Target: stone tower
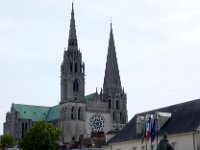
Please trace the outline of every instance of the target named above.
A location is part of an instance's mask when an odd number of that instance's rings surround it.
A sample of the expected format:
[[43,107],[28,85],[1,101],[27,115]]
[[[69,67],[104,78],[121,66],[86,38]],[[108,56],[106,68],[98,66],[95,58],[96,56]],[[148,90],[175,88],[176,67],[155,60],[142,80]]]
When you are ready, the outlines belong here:
[[127,100],[125,92],[124,94],[124,89],[122,89],[119,72],[115,47],[113,34],[112,23],[110,26],[110,33],[107,58],[105,73],[103,86],[102,97],[103,101],[107,102],[109,111],[110,111],[112,118],[113,127],[114,129],[118,129],[120,128],[120,124],[122,125],[127,123],[127,109],[126,104],[127,106]]
[[62,128],[64,134],[63,137],[63,142],[68,143],[74,140],[78,140],[79,136],[84,134],[84,119],[85,105],[84,101],[85,89],[85,71],[84,64],[82,61],[82,55],[79,49],[78,48],[78,42],[76,34],[76,30],[74,14],[73,3],[72,2],[72,7],[70,25],[68,42],[68,46],[67,50],[64,51],[64,56],[63,61],[61,65],[61,99],[60,103],[61,111],[61,130]]
[[69,37],[68,42],[68,46],[67,51],[64,51],[64,56],[63,61],[61,67],[61,102],[59,103],[72,102],[79,102],[83,101],[84,97],[85,89],[85,81],[84,68],[84,64],[82,61],[82,55],[79,49],[78,48],[78,43],[76,34],[75,21],[74,16],[73,3],[72,5],[71,17],[70,24]]

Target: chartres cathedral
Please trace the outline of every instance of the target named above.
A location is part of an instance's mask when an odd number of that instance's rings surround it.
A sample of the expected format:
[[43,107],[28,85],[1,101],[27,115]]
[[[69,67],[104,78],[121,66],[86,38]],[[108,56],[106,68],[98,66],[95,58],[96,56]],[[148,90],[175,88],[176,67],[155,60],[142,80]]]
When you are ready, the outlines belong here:
[[118,67],[113,34],[112,26],[111,24],[109,38],[107,59],[103,87],[99,94],[97,91],[88,95],[85,95],[85,65],[82,59],[82,54],[78,47],[78,41],[76,33],[76,29],[73,5],[72,6],[68,42],[68,46],[64,53],[63,60],[61,66],[61,78],[60,82],[61,90],[61,95],[59,104],[55,106],[51,107],[38,106],[21,104],[12,104],[11,109],[6,115],[6,121],[4,124],[4,134],[9,134],[15,137],[17,141],[18,141],[24,137],[28,129],[37,121],[44,120],[53,123],[53,125],[61,129],[63,133],[62,142],[67,143],[78,140],[80,136],[90,137],[92,132],[102,132],[106,133],[111,130],[116,130],[121,129],[127,124],[127,98],[123,88],[122,89]]

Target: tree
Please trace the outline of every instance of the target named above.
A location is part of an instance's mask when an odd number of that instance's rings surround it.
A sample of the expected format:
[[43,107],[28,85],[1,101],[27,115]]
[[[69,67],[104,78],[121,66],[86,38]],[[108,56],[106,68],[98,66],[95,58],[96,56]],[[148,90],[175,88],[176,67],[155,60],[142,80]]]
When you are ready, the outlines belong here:
[[45,121],[40,121],[36,123],[35,123],[28,131],[24,138],[20,143],[20,147],[24,149],[22,150],[46,150],[44,149],[53,150],[57,150],[58,148],[61,135],[61,130],[57,128],[55,128],[52,124]]
[[15,140],[13,136],[9,135],[2,135],[0,138],[0,144],[3,149],[10,147],[13,147],[15,144]]

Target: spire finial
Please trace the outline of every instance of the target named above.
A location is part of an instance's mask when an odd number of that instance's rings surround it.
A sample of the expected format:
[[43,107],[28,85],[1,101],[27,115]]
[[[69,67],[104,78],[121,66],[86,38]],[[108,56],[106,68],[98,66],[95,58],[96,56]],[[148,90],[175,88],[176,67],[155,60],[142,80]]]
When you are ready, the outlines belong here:
[[110,17],[110,27],[112,30],[112,17]]
[[72,9],[71,13],[74,13],[74,2],[72,0]]

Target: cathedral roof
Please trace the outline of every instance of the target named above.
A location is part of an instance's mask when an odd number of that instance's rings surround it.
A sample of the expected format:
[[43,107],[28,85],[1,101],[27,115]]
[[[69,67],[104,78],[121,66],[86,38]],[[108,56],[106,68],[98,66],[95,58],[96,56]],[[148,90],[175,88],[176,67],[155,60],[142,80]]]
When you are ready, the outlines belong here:
[[59,105],[53,107],[39,106],[31,105],[17,104],[13,104],[12,106],[18,113],[18,118],[23,119],[29,119],[33,121],[47,120],[48,121],[56,120],[60,118],[60,110]]
[[93,100],[93,99],[96,94],[96,91],[95,93],[89,94],[84,97],[85,100]]
[[[40,106],[31,105],[19,104],[13,104],[12,106],[18,113],[18,118],[23,119],[29,119],[33,121],[48,120],[46,121],[58,120],[60,117],[60,109],[59,105],[53,106],[54,107]],[[92,100],[96,94],[97,93],[91,93],[93,94],[89,94],[84,97],[85,100]]]
[[123,130],[111,139],[107,144],[112,143],[122,142],[134,140],[139,139],[141,139],[141,135],[136,133],[136,124],[137,116],[143,116],[148,113],[149,114],[153,114],[156,112],[162,112],[171,113],[171,117],[169,119],[161,128],[158,134],[161,135],[165,132],[170,135],[171,134],[177,134],[181,133],[194,132],[200,129],[200,99],[196,99],[198,100],[195,100],[170,106],[146,112],[140,113],[135,115],[123,129]]
[[49,121],[56,120],[60,118],[60,109],[59,105],[57,105],[53,107],[50,107],[49,112],[47,117],[47,121]]

